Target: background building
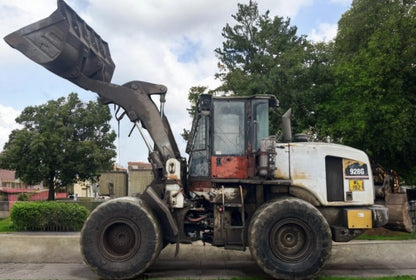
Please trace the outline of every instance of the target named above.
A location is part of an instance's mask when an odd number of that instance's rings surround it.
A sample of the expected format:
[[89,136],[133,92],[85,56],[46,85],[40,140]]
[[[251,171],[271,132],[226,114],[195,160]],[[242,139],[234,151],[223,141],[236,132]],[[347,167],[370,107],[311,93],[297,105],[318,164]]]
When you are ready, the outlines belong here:
[[128,174],[129,172],[128,181],[129,186],[128,191],[128,195],[133,195],[137,193],[143,193],[146,187],[150,184],[153,179],[152,167],[150,163],[138,162],[128,162]]
[[[44,188],[42,184],[34,185],[33,186],[24,184],[20,179],[15,177],[15,171],[12,170],[0,169],[0,218],[4,218],[9,216],[10,210],[15,202],[19,200],[19,196],[21,200],[28,200],[32,201],[39,200],[47,200],[48,196],[49,189]],[[66,199],[66,193],[58,193],[54,194],[56,199]]]

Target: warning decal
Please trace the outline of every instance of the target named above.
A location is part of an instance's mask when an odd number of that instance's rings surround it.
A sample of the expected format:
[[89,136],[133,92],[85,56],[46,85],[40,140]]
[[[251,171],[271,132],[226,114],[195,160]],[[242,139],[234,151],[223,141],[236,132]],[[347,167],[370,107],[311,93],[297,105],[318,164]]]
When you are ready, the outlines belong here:
[[362,180],[349,180],[349,191],[364,191],[364,181]]

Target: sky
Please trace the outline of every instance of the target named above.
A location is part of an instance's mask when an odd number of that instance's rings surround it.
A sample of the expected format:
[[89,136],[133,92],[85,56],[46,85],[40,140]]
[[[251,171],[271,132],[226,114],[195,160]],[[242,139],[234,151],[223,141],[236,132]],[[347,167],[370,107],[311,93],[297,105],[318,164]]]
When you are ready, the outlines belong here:
[[[213,89],[220,84],[214,76],[218,69],[214,50],[222,46],[225,39],[221,36],[222,29],[228,23],[234,25],[232,15],[236,14],[238,3],[247,4],[249,0],[65,0],[109,45],[112,58],[116,65],[111,83],[120,84],[135,80],[140,80],[165,85],[168,89],[166,97],[165,110],[183,157],[186,144],[180,135],[184,128],[190,129],[192,121],[188,115],[186,108],[190,107],[187,98],[189,90],[192,86],[206,86]],[[8,139],[11,130],[20,128],[14,120],[25,107],[41,105],[73,92],[78,93],[79,98],[83,101],[95,100],[97,96],[94,92],[86,91],[59,77],[33,62],[7,44],[4,40],[0,40],[0,152]],[[261,15],[270,10],[270,17],[276,16],[290,18],[291,25],[298,27],[298,35],[306,35],[308,39],[315,41],[329,41],[335,37],[337,30],[337,22],[350,7],[353,0],[256,0]],[[50,15],[57,7],[56,0],[0,0],[0,37],[2,38],[16,30]],[[127,161],[147,161],[148,151],[137,130],[128,137],[132,125],[126,117],[119,123],[113,118],[111,123],[116,133],[120,124],[120,134],[115,143],[118,155],[115,160],[119,165],[127,167]]]

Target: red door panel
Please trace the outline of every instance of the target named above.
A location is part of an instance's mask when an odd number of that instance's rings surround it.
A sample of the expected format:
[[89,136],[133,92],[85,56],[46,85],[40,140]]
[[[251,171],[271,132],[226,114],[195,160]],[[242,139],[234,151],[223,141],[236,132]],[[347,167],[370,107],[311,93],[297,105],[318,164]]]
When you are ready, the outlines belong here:
[[248,178],[248,160],[246,156],[214,156],[211,158],[212,172],[212,177],[215,178],[244,179]]

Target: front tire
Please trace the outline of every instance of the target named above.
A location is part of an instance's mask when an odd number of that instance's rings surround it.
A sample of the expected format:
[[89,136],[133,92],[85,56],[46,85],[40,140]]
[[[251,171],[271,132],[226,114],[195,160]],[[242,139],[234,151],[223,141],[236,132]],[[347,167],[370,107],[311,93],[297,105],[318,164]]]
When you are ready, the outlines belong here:
[[332,245],[332,240],[329,226],[322,214],[312,205],[302,200],[294,198],[286,198],[272,201],[267,203],[256,211],[251,220],[249,228],[249,247],[253,257],[261,268],[268,274],[275,278],[284,279],[305,279],[310,278],[317,274],[324,265],[330,256]]
[[123,197],[106,202],[97,207],[90,215],[84,224],[81,234],[81,252],[85,261],[90,267],[94,271],[101,277],[107,279],[130,279],[136,277],[142,273],[152,264],[159,254],[162,247],[162,237],[159,223],[149,207],[140,198],[127,197]]

